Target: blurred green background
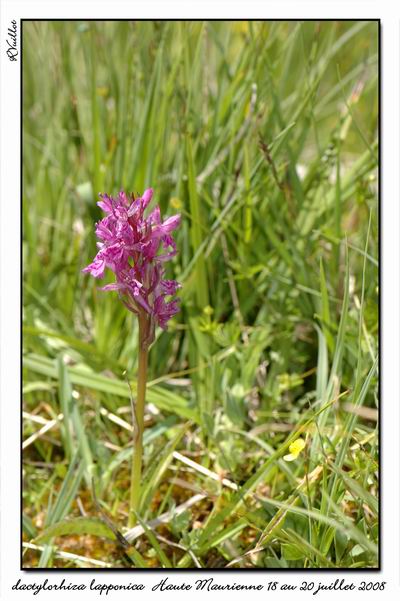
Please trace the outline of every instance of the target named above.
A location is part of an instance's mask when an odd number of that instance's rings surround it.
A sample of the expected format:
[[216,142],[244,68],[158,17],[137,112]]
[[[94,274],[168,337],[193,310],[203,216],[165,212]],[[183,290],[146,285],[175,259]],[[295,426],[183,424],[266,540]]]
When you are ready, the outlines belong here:
[[[185,422],[186,434],[173,444],[183,452],[198,454],[197,461],[243,485],[274,449],[283,448],[288,433],[339,393],[346,392],[342,401],[320,414],[307,442],[307,457],[293,468],[297,477],[332,456],[335,468],[325,468],[323,487],[365,539],[377,541],[377,516],[369,506],[377,488],[376,376],[378,288],[377,134],[378,120],[378,22],[351,22],[39,22],[23,22],[23,159],[24,381],[25,440],[61,412],[65,418],[26,447],[24,458],[25,536],[29,539],[54,520],[54,502],[74,457],[84,467],[75,491],[55,517],[79,513],[76,495],[92,507],[87,488],[93,474],[101,496],[114,517],[123,523],[126,513],[130,434],[110,419],[108,413],[130,421],[129,394],[125,371],[135,388],[138,325],[113,293],[98,292],[98,283],[80,272],[96,253],[94,226],[102,214],[96,203],[98,193],[136,192],[152,186],[164,217],[180,211],[183,222],[176,236],[179,252],[167,274],[182,282],[182,309],[166,332],[159,332],[150,355],[146,457],[150,517],[159,507],[150,505],[171,469],[172,451],[156,478],[151,470],[155,460]],[[376,565],[376,550],[352,534],[338,554],[335,536],[319,524],[308,528],[308,545],[324,544],[324,561],[358,567]],[[259,561],[280,567],[318,566],[323,560],[314,553],[285,556],[287,540]],[[264,479],[277,499],[286,499],[294,484],[282,468],[269,466]],[[328,516],[332,510],[317,493],[302,502]],[[52,553],[43,557],[31,551],[30,565],[58,565]],[[359,502],[344,500],[349,487],[346,477],[356,479]],[[213,562],[230,560],[223,540],[214,550]],[[177,495],[169,485],[166,505]],[[247,547],[239,538],[239,552]]]

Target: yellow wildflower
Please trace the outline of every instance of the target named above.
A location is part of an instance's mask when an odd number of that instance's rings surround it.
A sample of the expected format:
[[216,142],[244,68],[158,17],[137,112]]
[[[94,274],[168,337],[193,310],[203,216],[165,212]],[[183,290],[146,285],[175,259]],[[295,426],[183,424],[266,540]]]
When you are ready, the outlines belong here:
[[301,438],[297,438],[294,442],[290,444],[289,449],[289,454],[286,455],[282,458],[286,461],[294,461],[305,447],[305,441]]

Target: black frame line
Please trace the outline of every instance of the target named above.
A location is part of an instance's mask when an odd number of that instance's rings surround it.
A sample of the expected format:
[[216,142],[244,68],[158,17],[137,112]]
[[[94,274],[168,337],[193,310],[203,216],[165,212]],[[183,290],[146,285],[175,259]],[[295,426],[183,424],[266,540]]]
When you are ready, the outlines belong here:
[[381,268],[382,250],[381,242],[382,230],[382,153],[381,149],[382,137],[382,28],[381,18],[370,19],[360,18],[276,18],[272,19],[246,18],[177,19],[119,18],[81,18],[77,19],[69,18],[43,18],[37,19],[23,18],[19,19],[20,27],[20,182],[20,367],[20,539],[21,543],[20,572],[51,572],[67,574],[71,572],[99,573],[110,572],[158,572],[168,575],[177,572],[199,573],[199,569],[191,568],[46,568],[23,567],[23,560],[23,462],[22,458],[23,424],[22,416],[23,406],[23,268],[22,248],[23,232],[22,208],[23,204],[23,26],[24,22],[169,22],[200,22],[204,21],[219,22],[256,21],[263,22],[343,22],[366,21],[378,24],[378,259],[378,365],[379,369],[378,392],[378,422],[379,458],[378,462],[379,506],[378,524],[379,528],[378,557],[378,567],[368,568],[261,568],[257,567],[249,568],[202,568],[203,573],[235,573],[262,572],[279,574],[288,572],[301,573],[333,573],[331,574],[382,572],[382,469],[382,410],[381,406],[382,340],[382,325],[381,318],[382,296],[382,272]]

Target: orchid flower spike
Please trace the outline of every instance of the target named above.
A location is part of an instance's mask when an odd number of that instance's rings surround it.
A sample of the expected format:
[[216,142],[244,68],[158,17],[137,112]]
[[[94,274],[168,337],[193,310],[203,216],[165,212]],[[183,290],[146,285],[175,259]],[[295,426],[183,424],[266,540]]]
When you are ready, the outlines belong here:
[[103,194],[99,196],[101,200],[97,203],[106,216],[96,224],[96,235],[99,241],[97,245],[99,249],[92,263],[82,270],[96,278],[103,278],[106,268],[110,269],[115,275],[115,282],[102,286],[101,290],[118,292],[120,298],[126,307],[135,314],[148,316],[150,320],[148,346],[154,339],[154,331],[156,324],[166,330],[167,323],[179,310],[179,299],[165,300],[166,297],[173,296],[181,286],[177,281],[164,279],[164,264],[177,254],[176,245],[170,233],[180,225],[180,215],[174,215],[162,222],[159,205],[155,207],[146,217],[144,213],[153,196],[153,189],[147,189],[141,197],[129,196],[122,190],[116,198]]

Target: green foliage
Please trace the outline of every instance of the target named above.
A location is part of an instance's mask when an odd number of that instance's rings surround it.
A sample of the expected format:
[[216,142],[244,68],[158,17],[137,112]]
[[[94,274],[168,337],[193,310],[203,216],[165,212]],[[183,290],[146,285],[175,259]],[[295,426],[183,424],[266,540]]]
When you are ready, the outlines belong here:
[[34,540],[39,543],[50,541],[53,537],[74,534],[80,535],[85,534],[93,534],[99,536],[104,536],[113,539],[115,538],[113,531],[105,524],[100,520],[96,518],[85,518],[81,517],[57,523],[49,527]]
[[[39,550],[24,548],[25,566],[73,567],[81,562],[64,555],[69,541],[81,541],[77,553],[122,568],[126,559],[115,541],[111,543],[91,493],[92,478],[101,507],[126,535],[132,431],[130,397],[136,393],[137,323],[112,293],[98,292],[98,283],[80,272],[95,253],[94,223],[101,217],[96,202],[98,192],[142,191],[151,185],[163,214],[182,213],[182,224],[176,236],[179,253],[168,274],[182,283],[182,309],[166,332],[159,332],[151,351],[145,428],[144,495],[137,522],[143,529],[125,554],[138,567],[364,567],[377,567],[378,511],[377,353],[378,349],[378,213],[377,208],[378,24],[369,22],[35,22],[23,22],[23,107],[24,413],[24,540],[45,543]],[[301,435],[307,445],[291,464],[282,460],[292,442]],[[196,495],[200,499],[174,515],[174,510]],[[162,525],[148,526],[167,513]]]

